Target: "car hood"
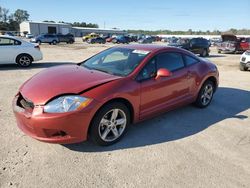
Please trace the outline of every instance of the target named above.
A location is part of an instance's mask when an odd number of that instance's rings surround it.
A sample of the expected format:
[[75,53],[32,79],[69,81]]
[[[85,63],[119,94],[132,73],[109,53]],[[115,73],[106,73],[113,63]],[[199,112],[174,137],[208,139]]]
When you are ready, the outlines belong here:
[[36,105],[42,105],[52,98],[64,94],[78,94],[90,89],[111,81],[122,78],[120,77],[94,70],[90,70],[80,66],[74,65],[62,65],[64,66],[59,66],[52,68],[47,69],[37,74],[23,84],[20,89],[22,96],[31,101]]

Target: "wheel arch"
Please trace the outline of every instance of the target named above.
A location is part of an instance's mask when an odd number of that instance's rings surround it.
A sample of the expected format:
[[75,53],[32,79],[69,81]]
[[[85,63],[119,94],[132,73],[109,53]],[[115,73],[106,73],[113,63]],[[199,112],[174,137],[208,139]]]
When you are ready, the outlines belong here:
[[209,81],[213,82],[215,91],[217,90],[218,85],[218,81],[215,76],[210,76],[205,79],[204,80],[201,85],[202,88],[202,86],[205,82],[209,80]]
[[100,106],[100,107],[95,113],[95,114],[91,120],[88,128],[88,136],[89,134],[90,128],[93,121],[99,111],[106,105],[111,103],[118,102],[123,104],[129,109],[130,115],[130,123],[133,123],[134,121],[134,108],[131,102],[127,99],[120,97],[116,98],[114,98],[105,102],[104,104]]

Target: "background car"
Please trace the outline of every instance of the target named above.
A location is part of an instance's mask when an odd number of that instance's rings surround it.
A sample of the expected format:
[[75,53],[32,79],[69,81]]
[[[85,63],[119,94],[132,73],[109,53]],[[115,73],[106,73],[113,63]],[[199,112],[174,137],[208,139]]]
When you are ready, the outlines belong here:
[[130,40],[128,36],[118,36],[111,41],[114,43],[118,43],[116,44],[122,43],[123,44],[127,44],[131,41]]
[[106,42],[112,42],[113,39],[115,39],[115,37],[110,37],[106,39]]
[[37,61],[42,59],[42,54],[40,50],[39,45],[30,43],[10,36],[0,36],[0,64],[9,64],[16,63],[22,67],[27,67],[31,65],[33,61]]
[[147,37],[147,38],[140,39],[138,42],[138,43],[143,44],[148,44],[153,42],[155,40],[151,37]]
[[190,39],[180,39],[175,43],[169,44],[169,46],[173,46],[182,48],[194,53],[195,54],[200,54],[201,57],[209,56],[210,48],[209,50],[210,44],[210,43],[207,39],[201,38],[194,38]]
[[106,43],[106,40],[104,38],[100,37],[95,37],[97,38],[92,38],[87,40],[88,43],[93,44],[95,43],[104,44]]
[[[145,120],[156,115],[190,103],[194,103],[200,108],[205,108],[211,103],[214,93],[218,86],[218,71],[215,65],[206,59],[202,59],[187,51],[179,48],[173,48],[164,46],[150,45],[124,45],[107,49],[82,62],[77,65],[67,65],[50,68],[34,76],[22,85],[19,90],[13,101],[13,108],[17,123],[19,128],[29,135],[41,141],[55,143],[69,143],[80,142],[89,138],[97,144],[102,145],[110,145],[120,140],[127,130],[130,124]],[[28,120],[25,116],[29,116]]]
[[58,39],[59,44],[61,42],[65,42],[71,44],[75,42],[75,38],[74,35],[70,34],[62,35],[64,34],[58,34],[56,35]]
[[228,34],[223,34],[225,35],[221,35],[222,41],[217,47],[218,54],[219,53],[223,52],[226,53],[234,53],[243,52],[247,50],[250,50],[250,38],[246,38],[242,37],[243,38],[238,38],[237,36]]
[[29,39],[34,38],[34,35],[30,34],[26,34],[25,37],[25,38]]
[[250,67],[250,50],[247,50],[249,51],[245,51],[241,56],[240,61],[240,70],[243,71],[247,71]]
[[100,35],[95,33],[91,33],[87,35],[82,37],[82,41],[84,42],[88,40],[89,39],[93,38],[100,37]]
[[43,43],[47,43],[55,45],[60,42],[59,41],[59,40],[57,36],[53,34],[41,34],[43,35],[39,35],[36,37],[31,39],[31,43],[32,42],[40,44]]

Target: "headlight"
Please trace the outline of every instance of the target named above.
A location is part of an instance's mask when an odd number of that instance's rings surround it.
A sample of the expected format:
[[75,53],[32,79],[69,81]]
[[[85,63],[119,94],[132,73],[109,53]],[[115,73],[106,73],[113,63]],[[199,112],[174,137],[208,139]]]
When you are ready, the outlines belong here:
[[62,96],[55,99],[50,102],[46,105],[44,107],[44,112],[49,113],[61,113],[74,111],[79,110],[87,106],[92,100],[92,99],[87,98],[79,96],[69,95],[65,96]]

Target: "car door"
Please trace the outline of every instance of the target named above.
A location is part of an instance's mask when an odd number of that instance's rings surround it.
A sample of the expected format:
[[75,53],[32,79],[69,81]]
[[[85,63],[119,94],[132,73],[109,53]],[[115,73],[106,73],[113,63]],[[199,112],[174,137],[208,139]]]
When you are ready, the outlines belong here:
[[2,64],[15,63],[15,59],[18,53],[21,42],[14,39],[7,38],[5,37],[0,37],[0,63]]
[[50,39],[50,35],[43,35],[43,42],[46,43],[50,43],[51,42]]
[[200,44],[199,46],[199,40],[196,38],[192,39],[191,38],[190,45],[190,51],[194,53],[199,53],[199,48]]
[[249,50],[250,48],[249,49],[250,45],[249,47],[250,43],[250,38],[247,38],[245,39],[240,42],[240,46],[243,51]]
[[[144,119],[154,114],[163,110],[170,109],[177,105],[189,100],[191,96],[189,92],[190,88],[189,82],[186,81],[188,76],[187,71],[185,67],[183,59],[182,54],[174,52],[166,52],[158,55],[148,62],[146,66],[143,68],[138,77],[140,84],[141,93],[140,110],[140,119]],[[169,77],[162,77],[156,81],[155,77],[156,73],[160,68],[165,68],[172,72],[172,75]]]
[[196,97],[197,91],[197,84],[199,76],[197,73],[198,71],[199,73],[199,68],[198,63],[200,63],[200,60],[198,58],[185,54],[183,54],[183,58],[186,66],[187,74],[187,83],[189,86],[189,92],[193,99]]
[[247,38],[247,42],[248,44],[246,48],[248,49],[246,50],[250,50],[250,38]]

